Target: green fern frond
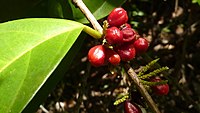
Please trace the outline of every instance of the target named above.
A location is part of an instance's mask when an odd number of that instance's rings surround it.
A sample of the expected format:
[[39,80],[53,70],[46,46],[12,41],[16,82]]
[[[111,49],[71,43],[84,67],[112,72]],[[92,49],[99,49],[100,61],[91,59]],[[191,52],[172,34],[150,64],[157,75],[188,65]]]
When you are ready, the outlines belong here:
[[141,75],[145,75],[143,74],[150,69],[159,59],[159,58],[156,59],[147,64],[146,66],[142,67],[141,71],[138,73],[138,77],[143,76]]
[[162,67],[158,69],[154,70],[154,71],[144,75],[138,77],[141,79],[146,79],[151,77],[156,76],[160,73],[164,71],[170,69],[166,66],[164,67]]
[[118,104],[122,103],[129,98],[129,97],[128,93],[127,95],[125,95],[122,97],[118,99],[114,102],[114,105],[118,105]]
[[152,86],[161,85],[169,83],[168,82],[168,80],[164,80],[157,82],[151,82],[143,80],[141,80],[141,83],[145,84],[143,85]]

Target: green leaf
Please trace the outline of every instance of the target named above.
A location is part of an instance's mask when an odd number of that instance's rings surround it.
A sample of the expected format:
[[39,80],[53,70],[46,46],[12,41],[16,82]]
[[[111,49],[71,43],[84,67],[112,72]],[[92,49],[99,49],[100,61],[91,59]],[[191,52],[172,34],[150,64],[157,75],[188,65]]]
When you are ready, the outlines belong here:
[[51,75],[39,90],[34,96],[32,100],[30,101],[26,107],[22,112],[23,113],[29,113],[33,112],[35,113],[38,109],[39,105],[40,105],[45,101],[49,94],[55,87],[56,84],[62,79],[65,74],[65,77],[68,70],[69,70],[72,63],[73,62],[74,64],[74,56],[75,58],[78,53],[79,55],[79,50],[81,49],[82,45],[83,44],[86,37],[87,36],[85,32],[81,32],[81,33],[76,41],[65,56],[53,73]]
[[55,19],[21,19],[23,20],[18,20],[0,24],[0,60],[0,98],[0,113],[18,113],[22,111],[49,77],[61,61],[65,55],[69,50],[79,35],[82,30],[84,26],[79,23],[67,20]]
[[192,3],[198,3],[200,6],[200,0],[192,0]]

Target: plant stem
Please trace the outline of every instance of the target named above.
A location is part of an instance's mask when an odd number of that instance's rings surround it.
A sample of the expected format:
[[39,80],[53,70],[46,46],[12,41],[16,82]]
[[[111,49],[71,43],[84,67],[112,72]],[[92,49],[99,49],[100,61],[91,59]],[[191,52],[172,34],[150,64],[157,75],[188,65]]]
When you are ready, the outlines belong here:
[[[128,75],[132,78],[133,81],[136,85],[138,89],[142,95],[145,99],[152,110],[153,111],[156,113],[162,113],[159,110],[151,97],[142,84],[137,76],[137,75],[134,71],[130,66],[128,63],[124,65],[126,66],[125,67],[127,70]],[[93,25],[94,29],[98,31],[101,34],[103,34],[103,29],[100,24],[99,24],[95,18],[89,10],[85,5],[82,0],[72,0],[75,4],[83,13],[91,24]]]
[[96,39],[98,39],[102,38],[102,34],[101,34],[96,30],[95,30],[90,27],[85,25],[83,31],[90,35],[91,36]]
[[92,26],[93,24],[94,29],[101,33],[102,35],[103,33],[103,29],[96,19],[89,10],[83,2],[82,0],[72,0],[75,5],[79,8],[86,17],[87,18],[90,23],[91,21]]
[[145,99],[151,109],[156,113],[161,113],[157,107],[151,96],[150,96],[148,92],[142,84],[137,76],[137,75],[134,71],[127,62],[125,65],[126,66],[124,66],[127,71],[128,74],[131,78],[135,84],[142,95]]

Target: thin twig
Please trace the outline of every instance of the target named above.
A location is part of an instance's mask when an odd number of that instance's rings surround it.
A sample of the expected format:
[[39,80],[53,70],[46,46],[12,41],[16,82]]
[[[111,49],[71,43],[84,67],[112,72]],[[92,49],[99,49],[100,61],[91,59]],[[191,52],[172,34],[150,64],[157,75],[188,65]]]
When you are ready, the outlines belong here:
[[91,21],[92,26],[93,24],[94,29],[98,31],[102,34],[103,34],[103,29],[96,19],[92,14],[90,11],[83,2],[82,0],[72,0],[75,5],[79,8],[86,17],[87,18],[90,23]]
[[149,94],[148,92],[142,84],[137,76],[137,75],[134,71],[127,62],[125,65],[125,69],[126,69],[128,74],[131,78],[135,84],[142,95],[145,99],[151,109],[156,113],[161,113],[155,103],[152,98]]
[[46,113],[50,113],[49,112],[43,105],[41,105],[39,106],[42,111]]
[[177,12],[178,10],[178,6],[179,0],[175,0],[175,6],[174,10],[176,11],[173,12]]

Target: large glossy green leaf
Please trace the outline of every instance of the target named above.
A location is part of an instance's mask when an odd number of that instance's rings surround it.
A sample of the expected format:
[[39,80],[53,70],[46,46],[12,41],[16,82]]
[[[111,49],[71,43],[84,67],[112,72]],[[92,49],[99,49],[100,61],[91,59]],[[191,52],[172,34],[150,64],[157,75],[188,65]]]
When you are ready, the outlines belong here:
[[69,50],[79,35],[82,30],[84,26],[83,25],[73,21],[57,19],[21,19],[23,20],[18,20],[0,24],[0,86],[0,113],[20,113],[34,96],[37,92],[42,86],[52,73]]
[[23,111],[22,113],[35,113],[38,109],[40,104],[41,105],[45,101],[50,93],[55,87],[58,82],[60,82],[64,75],[66,76],[67,71],[69,70],[72,63],[73,61],[74,63],[74,58],[75,58],[78,53],[79,55],[79,50],[81,49],[82,45],[84,42],[86,35],[86,33],[82,32],[79,36],[75,43],[73,45],[63,59],[55,70],[43,85],[39,90],[34,96],[32,100],[31,100]]

